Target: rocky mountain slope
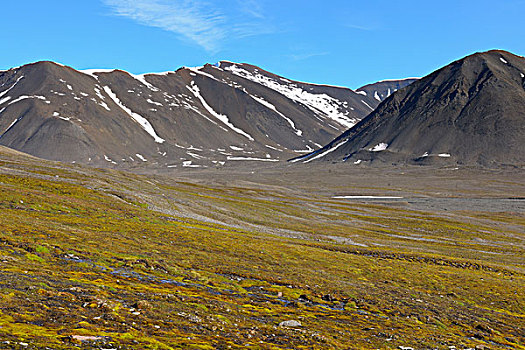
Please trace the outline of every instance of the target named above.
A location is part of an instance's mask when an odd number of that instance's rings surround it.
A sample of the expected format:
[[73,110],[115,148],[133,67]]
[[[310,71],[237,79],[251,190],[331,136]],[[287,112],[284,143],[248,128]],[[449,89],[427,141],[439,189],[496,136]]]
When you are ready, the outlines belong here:
[[346,88],[323,86],[291,81],[251,65],[225,62],[194,68],[182,68],[173,72],[136,76],[120,70],[101,70],[79,71],[51,62],[40,62],[0,72],[0,144],[41,158],[103,166],[135,167],[140,166],[170,167],[210,167],[255,161],[276,162],[315,150],[355,124],[373,110],[380,103],[376,98]]
[[360,164],[364,162],[432,164],[462,164],[492,166],[507,165],[522,166],[525,162],[525,58],[506,52],[496,50],[468,56],[443,68],[399,91],[384,101],[376,110],[354,127],[341,135],[322,149],[292,161],[306,163],[319,160]]

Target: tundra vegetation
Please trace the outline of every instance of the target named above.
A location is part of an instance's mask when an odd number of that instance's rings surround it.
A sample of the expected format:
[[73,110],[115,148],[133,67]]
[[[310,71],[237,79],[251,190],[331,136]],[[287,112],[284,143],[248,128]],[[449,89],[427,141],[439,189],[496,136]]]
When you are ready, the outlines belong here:
[[[483,187],[463,187],[458,190],[464,198],[476,198],[482,193],[514,205],[483,209],[466,206],[454,208],[409,205],[408,201],[359,201],[335,199],[327,193],[393,193],[393,184],[367,182],[369,186],[338,183],[322,190],[289,171],[287,180],[248,181],[232,175],[232,182],[211,181],[210,174],[201,176],[143,175],[43,161],[4,149],[0,149],[0,348],[55,349],[350,349],[393,349],[403,347],[418,349],[479,348],[525,349],[525,311],[524,236],[525,216],[516,196],[524,188],[515,171],[508,176],[480,176]],[[419,182],[421,187],[404,185],[396,190],[404,197],[425,197],[443,191],[422,179],[417,171],[406,183]],[[449,169],[439,170],[450,177],[439,184],[462,184],[462,176]]]

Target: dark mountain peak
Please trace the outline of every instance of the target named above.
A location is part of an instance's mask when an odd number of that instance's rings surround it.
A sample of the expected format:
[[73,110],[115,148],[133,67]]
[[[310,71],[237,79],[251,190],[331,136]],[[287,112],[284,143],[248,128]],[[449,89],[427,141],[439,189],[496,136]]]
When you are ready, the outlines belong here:
[[372,113],[351,129],[317,152],[300,159],[306,162],[314,160],[347,161],[358,163],[365,161],[395,163],[439,163],[495,165],[504,164],[523,164],[525,160],[525,59],[504,51],[494,50],[486,52],[477,53],[456,61],[417,81],[388,98]]
[[247,72],[252,75],[260,75],[264,76],[269,77],[276,80],[282,79],[282,81],[287,82],[291,82],[289,79],[285,79],[281,76],[268,71],[258,66],[248,63],[237,63],[229,61],[221,61],[214,67],[221,69],[229,71],[234,73],[243,71]]
[[0,144],[43,158],[106,166],[171,168],[176,167],[211,167],[251,162],[277,162],[317,149],[359,121],[374,109],[379,103],[351,90],[292,81],[250,64],[223,61],[198,67],[182,67],[175,71],[139,75],[116,69],[93,69],[78,71],[55,62],[42,61],[0,73]]
[[471,55],[469,55],[459,60],[465,60],[465,61],[480,57],[485,57],[483,58],[490,59],[499,58],[499,56],[504,56],[504,58],[508,58],[523,59],[524,57],[505,50],[499,49],[492,49],[490,50],[477,52]]
[[45,60],[40,60],[42,61],[38,61],[22,66],[23,67],[28,67],[26,68],[33,67],[61,67],[63,68],[67,66],[60,64],[53,61]]
[[212,65],[218,68],[223,68],[228,67],[234,65],[242,66],[247,68],[252,69],[264,70],[257,66],[249,63],[243,62],[235,62],[227,60],[222,60]]
[[430,79],[436,76],[443,80],[453,76],[460,76],[467,81],[478,78],[481,75],[488,72],[498,75],[506,76],[510,78],[515,78],[515,74],[517,70],[521,70],[523,63],[523,57],[515,55],[509,52],[500,50],[493,50],[489,51],[476,53],[455,61],[439,70],[438,70],[425,78]]
[[18,67],[12,68],[8,70],[1,73],[4,77],[9,76],[16,77],[24,75],[32,74],[36,73],[45,74],[54,74],[54,72],[65,69],[63,67],[56,63],[49,61],[39,61],[32,63],[28,64]]

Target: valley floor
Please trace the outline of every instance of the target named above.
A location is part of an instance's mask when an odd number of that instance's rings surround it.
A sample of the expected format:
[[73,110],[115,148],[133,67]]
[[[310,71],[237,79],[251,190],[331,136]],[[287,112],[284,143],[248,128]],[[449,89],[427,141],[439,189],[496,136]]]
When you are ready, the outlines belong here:
[[373,349],[483,349],[525,349],[525,186],[522,169],[490,170],[419,167],[407,168],[366,168],[339,166],[245,168],[141,175],[44,161],[0,148],[0,348],[13,349]]

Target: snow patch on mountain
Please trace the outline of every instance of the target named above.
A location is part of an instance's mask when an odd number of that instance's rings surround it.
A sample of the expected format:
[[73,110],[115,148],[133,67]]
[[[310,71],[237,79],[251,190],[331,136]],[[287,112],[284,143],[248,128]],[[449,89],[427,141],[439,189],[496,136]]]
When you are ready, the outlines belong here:
[[108,95],[115,103],[118,106],[125,112],[134,120],[141,125],[144,130],[154,138],[155,142],[162,144],[166,141],[158,136],[150,122],[145,118],[138,114],[134,112],[123,104],[116,95],[108,86],[104,86],[104,90]]
[[253,137],[241,129],[236,127],[232,124],[227,116],[216,112],[205,100],[200,93],[199,87],[192,80],[191,87],[187,85],[187,89],[200,101],[203,106],[210,114],[218,119],[225,124],[230,128],[237,133],[242,135],[249,139],[250,141],[254,141]]
[[146,75],[144,74],[140,75],[136,75],[129,73],[128,74],[136,80],[140,82],[152,91],[157,92],[161,90],[159,89],[148,82],[146,81],[145,77]]
[[188,168],[197,168],[206,167],[206,166],[194,164],[193,163],[192,161],[184,161],[182,166]]
[[293,152],[298,153],[310,153],[316,150],[309,145],[306,145],[307,149],[303,150],[293,150]]
[[116,165],[117,163],[111,159],[106,155],[104,155],[104,157],[106,161]]
[[110,73],[116,71],[116,69],[87,69],[85,70],[80,70],[79,72],[83,73],[92,77],[98,80],[98,75],[104,73]]
[[306,164],[316,159],[322,158],[323,157],[330,153],[334,152],[337,149],[348,142],[348,139],[339,143],[335,146],[329,148],[325,151],[303,162]]
[[2,92],[0,92],[0,98],[6,94],[10,91],[17,85],[20,80],[24,78],[24,76],[20,76],[22,77],[19,77],[13,85],[7,89]]
[[274,105],[263,99],[252,95],[250,93],[250,97],[264,106],[274,111],[275,112],[288,122],[294,131],[298,136],[302,136],[303,132],[303,131],[296,128],[295,124],[291,119],[287,117],[282,113],[278,111]]
[[[145,76],[151,74],[146,74],[136,75],[128,72],[122,71],[141,83],[145,86],[152,91],[156,92],[160,91],[159,89],[154,86],[145,79]],[[84,70],[80,70],[79,72],[83,73],[92,77],[98,80],[98,75],[102,74],[103,73],[111,73],[117,71],[117,69],[88,69]],[[157,73],[154,75],[162,75],[170,73],[168,72],[164,73]]]
[[102,102],[97,103],[108,111],[112,111],[111,110],[108,105],[104,102],[100,101]]
[[138,153],[134,154],[141,160],[144,162],[147,162],[147,159],[145,157]]
[[279,162],[279,160],[278,159],[264,158],[246,157],[241,157],[229,156],[228,155],[227,160],[234,161],[253,161],[272,162]]
[[374,146],[374,147],[369,149],[369,151],[374,152],[380,152],[386,150],[388,148],[388,144],[386,143],[379,143],[378,145]]
[[100,99],[105,100],[105,98],[102,94],[100,88],[100,86],[96,85],[98,86],[94,88],[94,90],[96,93],[96,94]]
[[326,94],[315,94],[304,90],[295,84],[282,84],[275,80],[256,72],[252,73],[234,64],[224,68],[226,70],[245,79],[250,80],[276,91],[281,94],[290,99],[305,106],[318,115],[331,119],[348,128],[354,126],[357,122],[352,118],[348,117],[349,112],[342,112],[341,109],[345,103]]
[[281,149],[279,149],[269,145],[265,145],[265,147],[266,147],[273,150],[281,152],[283,152],[283,150]]
[[206,157],[200,155],[192,152],[186,152],[186,154],[194,158],[199,160],[204,159],[206,159]]
[[7,97],[0,99],[0,105],[4,104],[5,103],[10,100],[12,99],[10,98],[12,97],[8,96]]
[[150,99],[147,99],[147,102],[154,105],[159,106],[163,106],[161,103],[154,101]]
[[362,103],[366,105],[366,106],[372,110],[374,110],[374,108],[369,105],[369,104],[362,100],[361,101]]
[[204,76],[216,81],[220,81],[212,75],[205,72],[202,72],[201,69],[205,67],[200,66],[202,67],[183,67],[188,70],[194,74],[196,74]]
[[21,117],[16,118],[5,130],[0,136],[0,140],[13,126],[23,118],[23,116],[19,116]]
[[46,97],[37,95],[28,96],[24,95],[25,96],[20,96],[16,99],[12,101],[8,104],[8,106],[24,100],[29,99],[34,99],[41,100],[48,104],[50,104],[50,101],[47,101]]

